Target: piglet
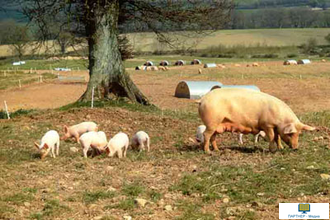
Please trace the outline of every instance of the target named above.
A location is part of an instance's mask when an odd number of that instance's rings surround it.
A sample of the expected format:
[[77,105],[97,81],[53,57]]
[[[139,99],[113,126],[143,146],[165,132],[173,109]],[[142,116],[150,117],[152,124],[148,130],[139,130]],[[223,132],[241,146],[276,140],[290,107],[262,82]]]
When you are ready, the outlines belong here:
[[201,125],[199,126],[198,126],[196,134],[196,141],[202,143],[204,143],[204,138],[203,134],[206,129],[206,126],[205,125]]
[[129,145],[129,139],[127,135],[125,133],[119,132],[111,139],[107,145],[106,150],[107,153],[109,157],[113,157],[117,152],[118,158],[126,157],[127,150]]
[[138,131],[133,137],[132,140],[132,144],[131,144],[133,149],[139,149],[139,151],[145,150],[145,146],[147,146],[147,152],[151,151],[150,150],[150,140],[149,136],[146,132],[142,131]]
[[90,148],[92,148],[94,152],[99,151],[97,152],[101,151],[101,153],[106,146],[107,144],[107,139],[105,133],[102,131],[97,132],[93,131],[89,131],[91,132],[84,133],[79,139],[79,141],[83,149],[83,155],[86,159],[87,157],[87,153]]
[[[255,135],[255,139],[254,143],[257,144],[260,136],[264,139],[266,139],[266,133],[264,131],[260,131],[259,133]],[[241,132],[239,135],[239,144],[243,145],[243,135]]]
[[57,157],[59,154],[60,138],[58,132],[54,130],[49,130],[51,131],[46,132],[46,134],[42,137],[40,145],[36,142],[34,144],[37,149],[41,152],[41,159],[43,159],[47,156],[50,151],[53,158],[56,158],[55,153],[55,147],[56,149],[56,153]]
[[79,137],[83,134],[90,131],[95,131],[95,133],[98,129],[98,127],[96,123],[92,122],[85,122],[69,127],[68,128],[65,124],[64,127],[64,133],[65,133],[61,138],[61,140],[65,140],[69,138],[74,137],[76,140],[78,144],[79,142]]

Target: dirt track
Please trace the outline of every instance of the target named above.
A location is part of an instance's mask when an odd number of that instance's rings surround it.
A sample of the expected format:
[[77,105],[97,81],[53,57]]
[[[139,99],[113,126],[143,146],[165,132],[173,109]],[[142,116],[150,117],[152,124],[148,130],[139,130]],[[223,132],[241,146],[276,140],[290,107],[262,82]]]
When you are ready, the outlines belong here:
[[27,86],[22,87],[22,89],[17,88],[3,91],[0,94],[0,100],[2,104],[5,99],[9,107],[10,111],[14,111],[20,109],[35,109],[39,108],[41,109],[52,108],[56,108],[70,103],[76,101],[85,90],[86,84],[70,84],[48,83],[44,83],[42,84],[35,84]]
[[[317,63],[307,66],[295,66],[285,67],[279,62],[263,62],[260,67],[254,68],[248,68],[243,65],[236,67],[232,64],[227,64],[227,69],[203,69],[203,75],[196,74],[201,66],[171,67],[171,70],[167,72],[151,72],[128,70],[133,80],[147,97],[155,104],[161,108],[170,109],[191,110],[195,111],[196,105],[193,100],[175,98],[174,94],[176,86],[181,80],[213,80],[222,82],[223,84],[242,85],[256,85],[264,92],[271,94],[281,99],[287,103],[293,108],[295,112],[318,111],[326,110],[330,108],[330,86],[329,88],[330,80],[328,77],[320,77],[323,72],[330,72],[330,67],[329,63]],[[86,87],[86,83],[72,84],[64,84],[55,80],[42,84],[36,84],[24,86],[21,90],[17,89],[4,90],[0,91],[0,103],[6,100],[11,111],[23,108],[27,109],[36,108],[46,109],[59,107],[76,101],[82,94]],[[88,71],[75,71],[73,72],[61,72],[61,75],[88,76]]]

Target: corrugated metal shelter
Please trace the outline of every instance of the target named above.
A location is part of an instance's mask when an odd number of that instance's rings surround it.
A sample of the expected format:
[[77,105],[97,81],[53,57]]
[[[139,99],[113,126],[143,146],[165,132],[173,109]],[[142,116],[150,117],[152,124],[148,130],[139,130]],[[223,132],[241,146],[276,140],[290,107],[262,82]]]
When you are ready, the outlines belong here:
[[199,99],[205,95],[205,94],[214,89],[229,88],[240,88],[251,89],[256,91],[260,91],[260,90],[257,86],[253,85],[223,85],[222,83],[215,81],[181,81],[177,86],[175,92],[175,97],[182,98],[195,99]]
[[[261,91],[260,90],[257,86],[253,85],[222,85],[221,88],[236,88],[249,89],[257,91]],[[217,87],[212,87],[211,90],[219,88]]]
[[168,66],[171,64],[166,60],[164,60],[160,62],[159,65],[162,66]]
[[55,68],[55,71],[71,71],[71,69],[69,68]]
[[217,88],[221,88],[222,84],[222,83],[215,81],[181,81],[177,86],[175,92],[175,97],[182,98],[195,99],[199,99],[207,93],[213,89]]
[[295,60],[288,60],[284,61],[283,65],[297,65],[297,61]]
[[16,66],[19,65],[23,65],[27,63],[24,61],[20,61],[18,62],[13,62],[12,66],[13,65]]
[[175,62],[176,67],[177,66],[181,66],[185,65],[185,61],[181,60],[179,60]]
[[135,67],[135,70],[146,70],[147,68],[147,66],[139,66]]
[[148,62],[144,63],[144,66],[154,66],[153,62],[151,61],[146,61]]
[[208,64],[204,64],[204,68],[214,68],[218,66],[214,63],[206,63]]
[[302,59],[298,61],[298,64],[311,64],[311,61],[308,59]]
[[195,60],[191,61],[191,65],[195,65],[202,64],[202,62],[198,59],[193,59]]

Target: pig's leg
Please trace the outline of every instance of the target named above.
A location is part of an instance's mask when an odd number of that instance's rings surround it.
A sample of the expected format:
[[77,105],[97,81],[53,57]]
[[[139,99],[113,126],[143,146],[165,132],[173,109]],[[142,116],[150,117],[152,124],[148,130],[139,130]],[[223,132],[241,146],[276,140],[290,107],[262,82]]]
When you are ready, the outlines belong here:
[[51,149],[51,154],[53,158],[56,158],[55,153],[55,147],[54,145]]
[[59,156],[59,152],[60,142],[59,140],[56,145],[56,155]]
[[277,145],[277,149],[282,150],[280,149],[284,149],[281,143],[281,139],[279,134],[276,132],[275,133],[275,140]]
[[150,150],[150,140],[151,139],[147,138],[147,152],[151,151]]
[[145,150],[144,142],[142,140],[141,143],[139,146],[140,152],[144,150]]
[[126,154],[128,149],[128,145],[124,147],[123,156],[124,157],[126,158]]
[[259,132],[256,136],[255,134],[255,139],[254,143],[257,144],[259,139],[260,134]]
[[75,139],[78,144],[79,144],[79,134],[77,132],[74,136]]
[[89,147],[90,146],[83,146],[83,154],[84,158],[87,158],[87,154]]
[[123,154],[122,149],[118,149],[117,152],[117,154],[118,158],[122,158]]
[[243,134],[241,133],[239,133],[239,144],[242,145],[243,145]]
[[269,148],[270,152],[274,152],[276,151],[275,138],[274,129],[272,128],[268,128],[264,130],[269,140],[270,144],[269,143]]
[[216,133],[214,133],[211,137],[211,139],[210,140],[212,145],[214,149],[214,151],[219,151],[219,150],[216,143]]
[[204,149],[205,153],[211,154],[210,153],[209,147],[210,143],[210,139],[213,134],[214,134],[215,130],[210,130],[208,129],[204,132],[203,136],[204,134]]

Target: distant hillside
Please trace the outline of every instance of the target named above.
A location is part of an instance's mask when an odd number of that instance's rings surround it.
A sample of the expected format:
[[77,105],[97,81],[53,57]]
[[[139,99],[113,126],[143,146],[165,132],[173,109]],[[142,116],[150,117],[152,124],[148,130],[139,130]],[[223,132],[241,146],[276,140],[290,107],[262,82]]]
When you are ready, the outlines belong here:
[[[236,9],[232,15],[231,23],[230,21],[224,29],[249,29],[272,28],[326,28],[330,27],[330,4],[330,0],[234,0],[236,5]],[[0,21],[8,19],[13,19],[21,23],[25,23],[29,21],[19,12],[21,6],[14,3],[14,0],[0,0],[0,4],[6,11],[0,10]],[[122,28],[124,32],[147,32],[151,30],[146,26],[137,27],[130,25],[128,25]]]
[[2,8],[2,10],[0,10],[0,21],[3,20],[13,19],[17,21],[17,22],[24,23],[28,21],[20,11],[20,5],[14,2],[16,1],[5,0],[0,0],[0,4]]
[[330,0],[234,0],[234,1],[237,5],[238,10],[239,9],[254,9],[263,8],[284,7],[300,7],[304,6],[305,7],[307,6],[315,8],[315,7],[324,8],[324,9],[330,7]]

